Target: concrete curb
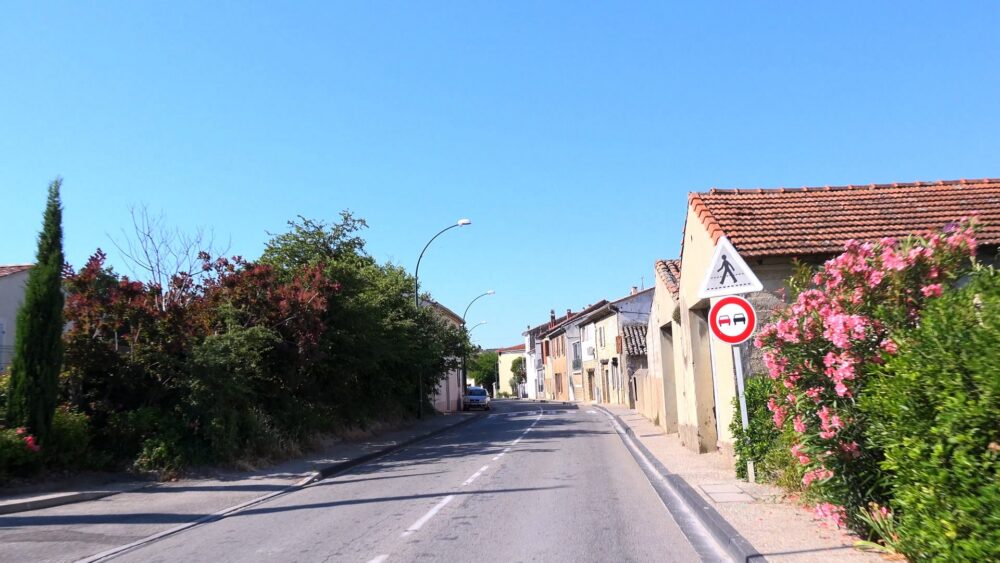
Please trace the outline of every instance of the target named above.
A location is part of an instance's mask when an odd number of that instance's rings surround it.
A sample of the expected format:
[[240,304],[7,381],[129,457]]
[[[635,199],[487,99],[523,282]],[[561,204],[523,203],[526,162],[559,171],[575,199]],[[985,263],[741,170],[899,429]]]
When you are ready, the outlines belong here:
[[[631,439],[635,447],[663,482],[667,483],[686,508],[683,512],[692,514],[711,535],[718,544],[734,561],[759,563],[766,562],[765,557],[726,520],[688,483],[680,476],[672,473],[647,449],[631,428],[621,417],[598,405],[593,405],[617,421],[624,431]],[[663,498],[666,493],[657,484],[652,484],[669,510],[674,499]]]
[[[159,483],[144,483],[131,487],[127,487],[120,489],[62,493],[54,493],[33,497],[17,502],[0,503],[0,515],[31,511],[100,499],[119,494],[159,485]],[[376,458],[429,438],[478,419],[480,415],[474,415],[447,426],[402,442],[359,457],[323,467],[285,489],[279,490],[276,494],[283,494],[329,477],[344,470],[366,463]]]
[[15,502],[0,503],[0,515],[36,510],[80,502],[95,500],[118,494],[124,492],[128,492],[151,486],[152,484],[146,483],[135,487],[119,490],[107,490],[49,494],[38,496]]

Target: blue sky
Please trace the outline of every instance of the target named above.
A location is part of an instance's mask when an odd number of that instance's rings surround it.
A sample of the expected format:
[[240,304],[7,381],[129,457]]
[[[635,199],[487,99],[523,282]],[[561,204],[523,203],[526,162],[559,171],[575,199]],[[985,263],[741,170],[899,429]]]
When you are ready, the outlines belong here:
[[129,223],[129,204],[145,204],[185,231],[204,225],[232,241],[231,253],[257,257],[267,236],[297,215],[332,220],[345,208],[368,220],[369,252],[412,269],[426,239],[462,216],[474,223],[436,240],[421,263],[421,286],[460,314],[470,299],[491,288],[498,293],[473,305],[469,322],[489,321],[472,335],[484,347],[517,344],[524,326],[544,321],[550,308],[560,312],[626,294],[631,285],[652,284],[653,260],[678,254],[687,193],[715,187],[768,187],[928,180],[1000,176],[1000,45],[995,39],[1000,13],[997,3],[687,3],[329,3],[215,3],[171,2],[7,3],[0,11],[0,264],[31,261],[47,185],[57,174],[63,177],[67,260],[78,266],[99,246],[121,265],[108,237]]

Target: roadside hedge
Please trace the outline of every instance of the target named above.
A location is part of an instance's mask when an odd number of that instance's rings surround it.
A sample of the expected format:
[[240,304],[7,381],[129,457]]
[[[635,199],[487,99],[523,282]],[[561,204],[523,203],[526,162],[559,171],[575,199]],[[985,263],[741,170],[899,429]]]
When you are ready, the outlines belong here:
[[917,328],[893,336],[900,348],[897,355],[889,359],[860,402],[869,419],[868,440],[884,452],[883,477],[891,492],[891,504],[896,515],[900,549],[910,560],[1000,561],[1000,345],[1000,276],[992,269],[983,268],[974,273],[965,288],[947,293],[927,307]]

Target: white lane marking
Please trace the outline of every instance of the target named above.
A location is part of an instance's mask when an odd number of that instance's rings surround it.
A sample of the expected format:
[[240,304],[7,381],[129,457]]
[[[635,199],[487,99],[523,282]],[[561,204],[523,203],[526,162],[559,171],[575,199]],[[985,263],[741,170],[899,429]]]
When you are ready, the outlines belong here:
[[592,410],[588,410],[587,413],[588,414],[597,414],[597,411]]
[[490,466],[485,465],[473,474],[470,478],[463,482],[463,486],[470,484],[482,474]]
[[418,531],[444,507],[454,499],[454,495],[449,495],[443,499],[432,508],[405,531],[401,535],[401,537],[406,537]]
[[370,560],[368,563],[382,563],[388,559],[389,555],[390,554],[382,554]]
[[492,461],[496,461],[500,458],[502,454],[498,454],[498,455],[493,457],[492,460]]

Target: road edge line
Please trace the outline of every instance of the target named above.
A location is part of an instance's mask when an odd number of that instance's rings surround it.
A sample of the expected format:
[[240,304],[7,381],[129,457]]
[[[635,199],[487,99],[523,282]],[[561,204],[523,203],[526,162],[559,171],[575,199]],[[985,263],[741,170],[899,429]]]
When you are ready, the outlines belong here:
[[[736,561],[760,563],[767,562],[766,558],[723,517],[685,480],[679,475],[671,473],[648,449],[635,434],[634,430],[618,415],[599,405],[593,405],[615,420],[621,428],[623,442],[633,455],[642,458],[650,467],[639,466],[645,473],[653,472],[651,483],[663,502],[675,517],[686,512],[692,514],[725,552]],[[678,501],[684,506],[677,506]],[[628,441],[623,439],[629,437]]]

